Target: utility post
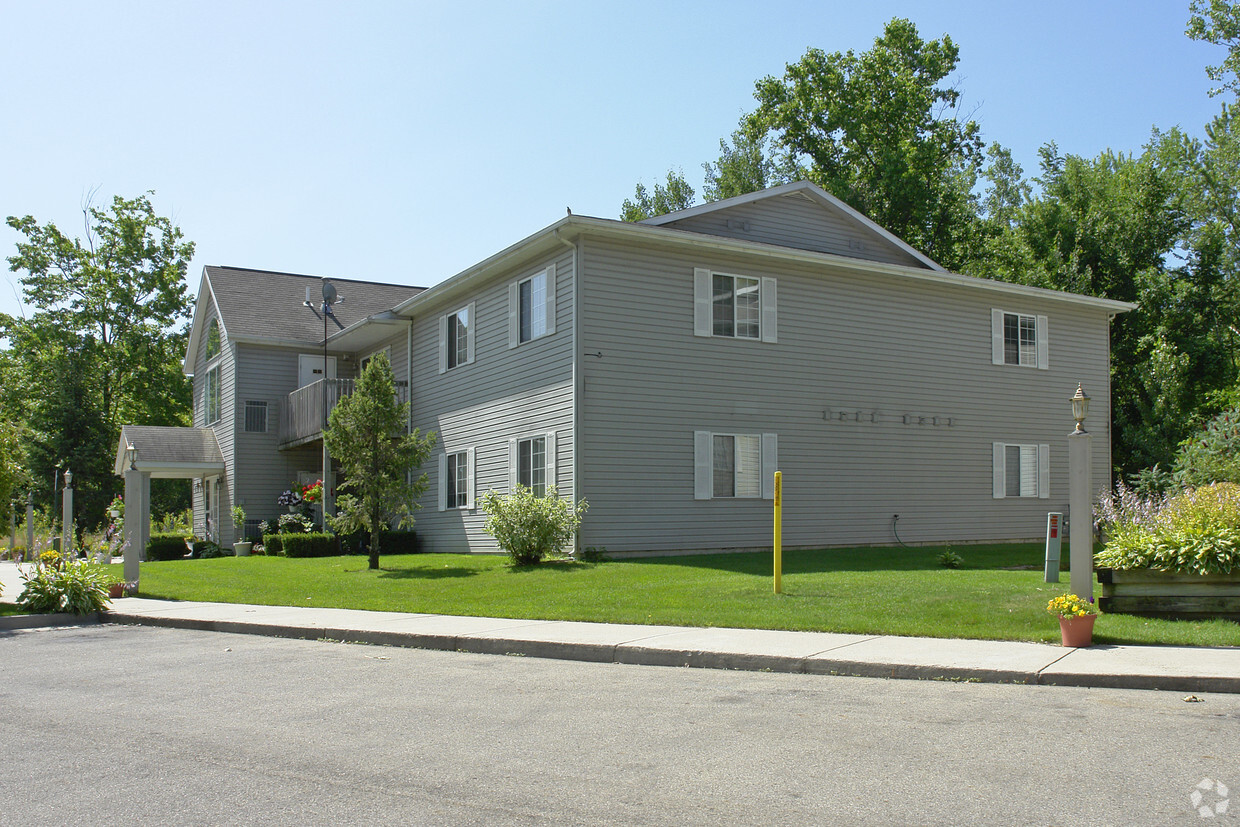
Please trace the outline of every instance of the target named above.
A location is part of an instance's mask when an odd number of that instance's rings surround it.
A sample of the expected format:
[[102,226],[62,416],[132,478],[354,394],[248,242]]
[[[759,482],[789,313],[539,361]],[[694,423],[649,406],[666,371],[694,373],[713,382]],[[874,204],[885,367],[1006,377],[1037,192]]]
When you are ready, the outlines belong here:
[[28,491],[26,499],[26,549],[24,558],[28,560],[34,559],[34,516],[33,491]]
[[62,494],[62,543],[61,554],[67,558],[73,552],[73,498],[72,473],[67,467],[64,474],[64,486]]

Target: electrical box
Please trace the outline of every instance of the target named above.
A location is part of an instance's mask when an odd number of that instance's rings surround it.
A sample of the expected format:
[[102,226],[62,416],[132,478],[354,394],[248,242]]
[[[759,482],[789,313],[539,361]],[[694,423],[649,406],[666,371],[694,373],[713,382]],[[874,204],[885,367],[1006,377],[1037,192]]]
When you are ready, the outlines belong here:
[[1063,528],[1063,513],[1048,512],[1046,536],[1045,557],[1045,583],[1060,583],[1060,570],[1061,548]]

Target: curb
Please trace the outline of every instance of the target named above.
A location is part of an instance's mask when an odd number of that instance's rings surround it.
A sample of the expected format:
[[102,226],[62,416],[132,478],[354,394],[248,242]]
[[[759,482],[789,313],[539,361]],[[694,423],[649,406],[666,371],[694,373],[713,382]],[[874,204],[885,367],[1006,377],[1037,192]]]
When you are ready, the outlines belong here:
[[9,631],[42,628],[80,626],[87,625],[96,625],[104,622],[100,612],[86,615],[77,615],[66,613],[44,614],[16,615],[0,617],[0,631]]
[[1063,671],[1047,672],[1053,664],[1036,671],[837,660],[819,654],[808,656],[655,648],[637,642],[617,644],[524,639],[512,637],[400,632],[339,627],[310,627],[254,622],[165,617],[110,611],[95,619],[80,619],[69,615],[41,617],[68,618],[70,622],[151,626],[308,640],[324,640],[419,649],[648,666],[679,667],[877,678],[1075,687],[1155,690],[1240,694],[1240,677],[1176,676],[1144,674],[1113,674]]

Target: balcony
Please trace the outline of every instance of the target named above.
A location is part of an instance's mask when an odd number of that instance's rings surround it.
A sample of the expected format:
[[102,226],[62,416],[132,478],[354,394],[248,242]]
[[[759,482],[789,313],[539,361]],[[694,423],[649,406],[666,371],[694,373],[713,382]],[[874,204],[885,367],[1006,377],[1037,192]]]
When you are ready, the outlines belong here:
[[[281,410],[278,438],[278,447],[282,450],[294,448],[320,439],[329,414],[343,397],[354,393],[355,379],[322,379],[300,388],[289,394]],[[399,381],[395,383],[398,403],[409,402],[408,383]]]

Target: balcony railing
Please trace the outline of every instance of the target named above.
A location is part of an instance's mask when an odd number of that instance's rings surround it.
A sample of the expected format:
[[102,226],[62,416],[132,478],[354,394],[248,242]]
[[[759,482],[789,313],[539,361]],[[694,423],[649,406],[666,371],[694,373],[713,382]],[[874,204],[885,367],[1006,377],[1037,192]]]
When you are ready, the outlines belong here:
[[[320,379],[289,394],[281,410],[280,423],[278,435],[279,447],[283,449],[295,447],[320,439],[329,414],[343,397],[351,395],[355,387],[355,379]],[[398,402],[403,403],[409,401],[408,382],[396,382],[396,393]]]

